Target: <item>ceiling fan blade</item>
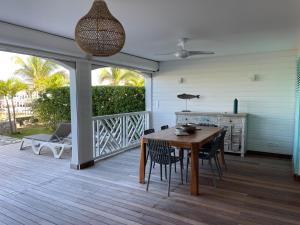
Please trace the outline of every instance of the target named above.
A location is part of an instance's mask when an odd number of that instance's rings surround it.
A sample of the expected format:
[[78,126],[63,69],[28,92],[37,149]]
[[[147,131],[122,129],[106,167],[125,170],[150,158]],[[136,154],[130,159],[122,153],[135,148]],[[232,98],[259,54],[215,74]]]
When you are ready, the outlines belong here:
[[154,55],[160,56],[164,56],[173,55],[177,52],[172,52],[168,53],[160,53]]
[[209,51],[188,51],[190,56],[195,55],[206,55],[215,54],[215,52]]

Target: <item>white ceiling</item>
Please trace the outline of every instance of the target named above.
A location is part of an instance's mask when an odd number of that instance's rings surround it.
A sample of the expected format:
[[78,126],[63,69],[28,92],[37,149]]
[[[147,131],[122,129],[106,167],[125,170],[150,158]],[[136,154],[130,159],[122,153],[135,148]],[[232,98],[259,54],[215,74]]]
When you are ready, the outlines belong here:
[[[171,60],[176,58],[155,55],[159,53],[171,52],[175,50],[177,39],[181,37],[193,38],[187,45],[187,49],[194,50],[213,50],[219,55],[224,55],[293,49],[298,46],[298,29],[300,25],[300,0],[106,0],[113,15],[121,21],[126,31],[127,38],[123,52],[159,61]],[[93,0],[0,0],[0,20],[27,27],[74,39],[74,29],[77,22],[91,7]]]

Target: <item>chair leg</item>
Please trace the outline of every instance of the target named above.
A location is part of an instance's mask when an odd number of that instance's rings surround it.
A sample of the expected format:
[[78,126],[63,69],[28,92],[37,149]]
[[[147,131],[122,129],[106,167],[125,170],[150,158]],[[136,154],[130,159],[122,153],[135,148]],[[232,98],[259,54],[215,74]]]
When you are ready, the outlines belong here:
[[188,183],[188,177],[189,163],[189,156],[187,156],[186,170],[186,183]]
[[171,183],[170,185],[171,181],[171,173],[172,165],[170,162],[169,167],[169,173],[168,186],[168,198],[170,195],[170,187]]
[[24,139],[23,138],[20,146],[20,149],[18,150],[23,150]]
[[221,165],[219,160],[218,155],[216,155],[216,159],[220,170],[221,176],[223,176],[223,173]]
[[150,166],[149,169],[150,167],[148,178],[146,191],[148,191],[149,187],[151,174],[152,170],[152,159],[150,162]]
[[222,177],[219,166],[217,162],[216,155],[214,158],[213,156],[215,164],[218,172],[219,178],[221,181]]
[[[176,161],[175,164],[175,173],[177,173],[176,165]],[[175,159],[176,155],[175,150],[173,153]]]
[[160,178],[162,182],[162,164],[160,164]]
[[204,164],[204,160],[202,158],[202,167]]
[[167,180],[168,179],[167,174],[167,165],[165,163],[165,179]]
[[209,159],[209,164],[212,172],[213,180],[214,187],[216,187],[216,184],[214,170],[212,164],[211,159]]
[[180,166],[181,178],[181,182],[183,185],[183,165],[184,167],[183,162],[183,158],[181,158],[180,161]]
[[184,157],[184,153],[183,149],[180,148],[179,151],[179,156],[180,162],[179,160],[180,164],[180,170],[181,182],[183,185],[183,169],[184,165],[183,161]]
[[227,165],[225,160],[224,153],[223,154],[220,150],[219,155],[221,158],[222,163],[225,169],[226,171],[227,169]]

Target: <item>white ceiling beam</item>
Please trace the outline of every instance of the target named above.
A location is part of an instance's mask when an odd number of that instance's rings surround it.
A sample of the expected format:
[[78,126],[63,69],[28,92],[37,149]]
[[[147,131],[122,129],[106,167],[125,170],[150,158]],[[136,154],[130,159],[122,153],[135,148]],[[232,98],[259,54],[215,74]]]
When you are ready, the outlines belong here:
[[0,50],[26,54],[31,54],[43,57],[52,58],[73,62],[79,59],[89,61],[96,65],[113,65],[125,67],[128,67],[145,71],[158,71],[159,67],[159,63],[155,61],[142,58],[124,53],[119,53],[110,57],[87,57],[79,48],[74,40],[43,32],[36,30],[15,25],[0,21]]

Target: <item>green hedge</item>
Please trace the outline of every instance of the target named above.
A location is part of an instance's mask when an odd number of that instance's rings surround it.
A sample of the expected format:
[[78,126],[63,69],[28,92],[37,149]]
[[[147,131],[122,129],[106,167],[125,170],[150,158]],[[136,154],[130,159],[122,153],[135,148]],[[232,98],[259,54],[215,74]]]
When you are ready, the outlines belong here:
[[[109,115],[114,114],[132,112],[141,111],[145,111],[145,91],[144,87],[113,86],[97,86],[92,88],[92,102],[93,116]],[[55,128],[58,123],[64,121],[71,121],[70,108],[70,96],[69,87],[60,88],[48,89],[44,92],[40,94],[40,98],[35,101],[33,105],[33,110],[34,114],[40,121],[44,123],[51,128]]]

